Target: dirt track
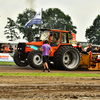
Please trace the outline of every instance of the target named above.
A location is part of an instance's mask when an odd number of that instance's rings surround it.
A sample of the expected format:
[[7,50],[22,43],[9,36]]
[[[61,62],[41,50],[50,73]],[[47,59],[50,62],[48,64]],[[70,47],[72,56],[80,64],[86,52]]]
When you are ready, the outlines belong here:
[[[100,100],[100,77],[64,77],[46,77],[40,76],[42,77],[34,76],[30,76],[32,77],[26,76],[6,76],[0,76],[0,99],[6,100],[4,99],[10,100],[14,99],[15,100],[19,100],[17,99],[24,100],[75,100],[73,99],[82,100]],[[30,73],[35,72],[39,72],[43,73],[42,70],[37,70],[33,69],[30,67],[25,67],[21,68],[16,66],[0,66],[0,72],[14,72],[16,73],[21,72]],[[51,70],[50,74],[51,73],[59,73],[57,72],[64,73],[96,73],[100,74],[100,71],[85,71],[87,70],[79,71],[81,70],[75,71],[67,71]],[[48,73],[47,71],[46,73]]]

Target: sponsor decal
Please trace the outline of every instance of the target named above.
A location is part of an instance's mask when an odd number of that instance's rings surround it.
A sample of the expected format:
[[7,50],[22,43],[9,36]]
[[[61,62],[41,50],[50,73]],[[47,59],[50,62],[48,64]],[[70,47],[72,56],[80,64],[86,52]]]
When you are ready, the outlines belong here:
[[2,58],[7,59],[10,57],[5,55],[0,55],[0,60]]

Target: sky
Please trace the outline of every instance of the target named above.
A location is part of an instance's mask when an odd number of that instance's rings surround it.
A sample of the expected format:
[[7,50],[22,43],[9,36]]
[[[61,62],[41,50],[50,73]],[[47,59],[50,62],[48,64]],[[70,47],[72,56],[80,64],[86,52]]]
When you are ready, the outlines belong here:
[[4,27],[6,26],[7,22],[7,17],[9,17],[15,21],[16,21],[17,17],[19,13],[23,13],[23,10],[24,12],[26,8],[31,8],[38,12],[42,7],[44,11],[45,10],[49,8],[58,8],[67,15],[69,15],[70,16],[73,23],[73,25],[77,27],[76,32],[77,30],[76,39],[78,41],[86,41],[85,34],[86,29],[90,27],[92,24],[94,20],[97,16],[98,15],[100,14],[100,0],[0,0],[0,39],[6,39],[4,33]]

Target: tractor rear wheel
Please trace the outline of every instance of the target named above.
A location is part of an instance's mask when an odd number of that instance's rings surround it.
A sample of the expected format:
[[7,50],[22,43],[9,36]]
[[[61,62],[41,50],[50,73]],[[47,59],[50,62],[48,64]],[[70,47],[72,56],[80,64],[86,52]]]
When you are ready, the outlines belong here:
[[20,53],[19,51],[16,51],[14,55],[14,61],[16,64],[17,65],[20,67],[24,67],[28,65],[28,63],[27,59],[25,55]]
[[73,70],[77,69],[78,66],[80,62],[80,55],[79,51],[75,48],[71,46],[63,46],[59,48],[55,53],[54,58],[54,62],[55,66],[61,69],[64,68],[64,69]]
[[28,57],[29,65],[33,68],[42,68],[43,66],[43,61],[42,52],[39,50],[33,50],[29,53]]

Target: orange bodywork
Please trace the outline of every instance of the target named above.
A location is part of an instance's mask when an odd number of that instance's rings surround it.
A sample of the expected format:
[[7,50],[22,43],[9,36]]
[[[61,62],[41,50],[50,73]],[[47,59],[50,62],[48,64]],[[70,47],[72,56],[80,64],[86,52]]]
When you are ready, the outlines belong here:
[[[51,57],[53,57],[56,50],[62,45],[69,45],[69,43],[65,43],[67,44],[59,44],[58,46],[52,47],[51,48],[52,50]],[[70,45],[71,45],[71,44],[70,43]]]
[[[52,57],[53,57],[56,50],[62,45],[71,45],[71,43],[61,43],[61,32],[63,32],[68,33],[68,38],[69,40],[69,31],[59,30],[52,29],[49,31],[54,32],[59,32],[60,33],[59,40],[59,45],[57,46],[51,46],[52,51],[51,56]],[[39,48],[37,49],[40,49],[43,44],[43,41],[38,41],[40,42],[27,42],[26,45],[31,45],[29,46],[33,45]],[[26,46],[25,49],[25,53],[27,53],[33,50],[34,49]],[[49,41],[51,44],[51,39],[53,38],[49,37]]]
[[[43,45],[43,41],[38,41],[40,42],[27,42],[26,45],[31,45],[29,46],[33,45],[39,48]],[[25,53],[29,52],[33,50],[34,49],[26,46],[25,49]]]

